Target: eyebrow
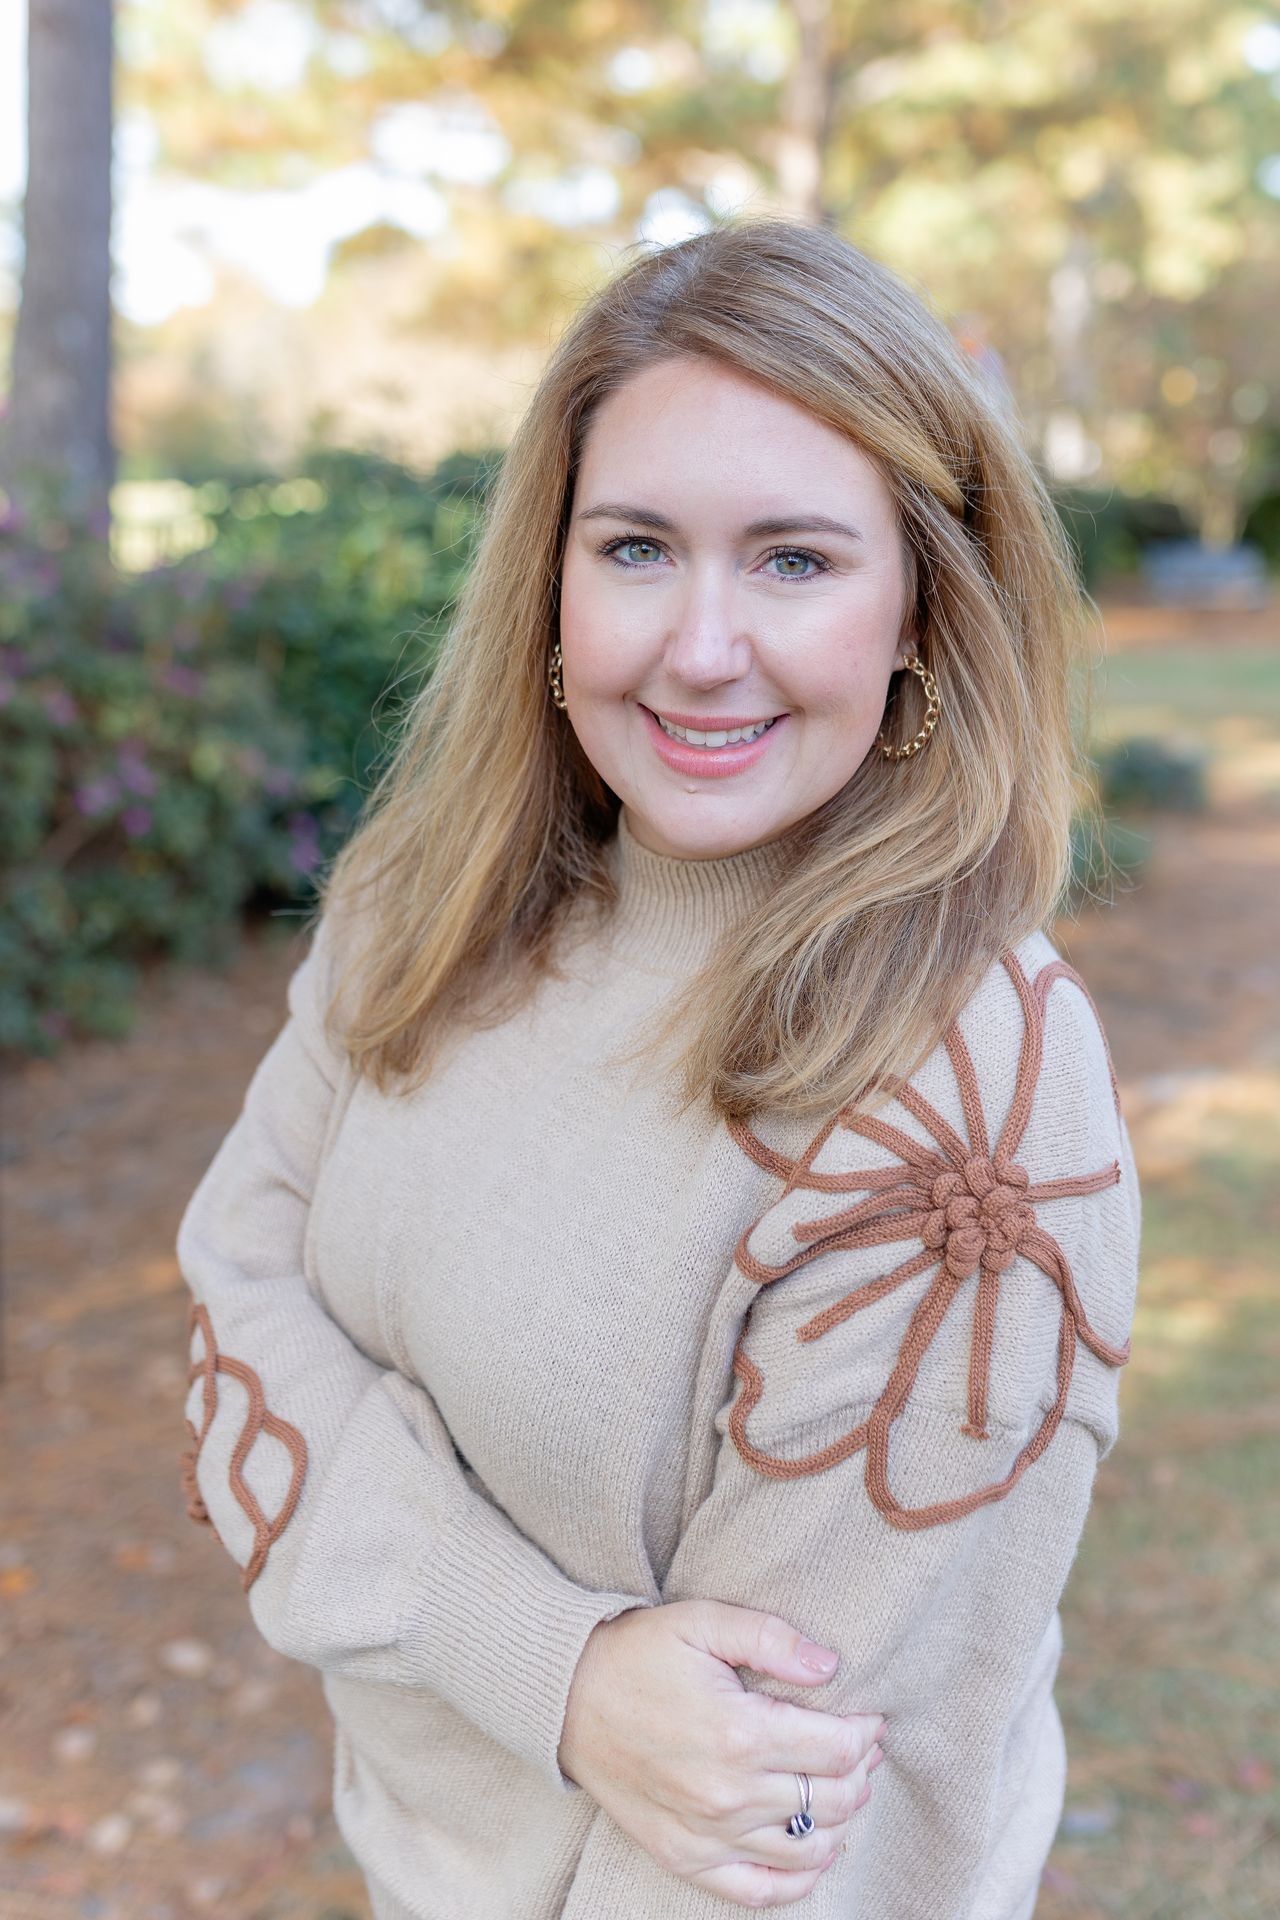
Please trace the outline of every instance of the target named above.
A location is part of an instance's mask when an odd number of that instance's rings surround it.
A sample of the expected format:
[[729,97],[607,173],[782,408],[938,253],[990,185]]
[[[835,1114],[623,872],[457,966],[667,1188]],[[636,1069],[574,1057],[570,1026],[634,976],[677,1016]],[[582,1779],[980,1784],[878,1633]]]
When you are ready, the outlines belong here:
[[[756,519],[744,527],[743,534],[752,537],[778,536],[791,532],[824,532],[844,535],[856,541],[862,541],[863,537],[859,530],[829,516],[812,513]],[[649,508],[621,503],[600,503],[576,515],[575,520],[582,521],[606,518],[644,525],[665,533],[677,532],[676,524],[665,516]]]

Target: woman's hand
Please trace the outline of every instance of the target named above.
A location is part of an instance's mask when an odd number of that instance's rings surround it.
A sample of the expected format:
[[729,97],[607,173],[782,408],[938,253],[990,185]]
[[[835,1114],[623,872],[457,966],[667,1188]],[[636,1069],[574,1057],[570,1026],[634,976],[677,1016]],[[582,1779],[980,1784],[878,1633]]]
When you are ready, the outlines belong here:
[[[559,1750],[560,1766],[668,1871],[749,1908],[803,1899],[840,1849],[852,1817],[866,1801],[883,1718],[875,1712],[842,1717],[745,1688],[734,1666],[795,1683],[820,1685],[835,1671],[814,1671],[800,1655],[824,1652],[777,1615],[701,1599],[630,1610],[594,1627],[574,1673]],[[786,1822],[800,1807],[797,1771],[811,1776],[813,1832],[800,1839],[787,1834]]]

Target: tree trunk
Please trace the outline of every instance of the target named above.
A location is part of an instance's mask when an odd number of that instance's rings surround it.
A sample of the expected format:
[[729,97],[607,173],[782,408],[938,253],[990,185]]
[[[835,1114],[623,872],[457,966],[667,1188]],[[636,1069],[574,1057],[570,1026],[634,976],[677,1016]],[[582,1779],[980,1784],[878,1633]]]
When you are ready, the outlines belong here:
[[789,215],[816,223],[829,222],[824,193],[826,161],[832,107],[833,65],[831,46],[831,16],[829,0],[792,0],[791,13],[798,31],[797,56],[784,84],[774,145],[779,197]]
[[17,501],[35,501],[51,493],[60,513],[80,523],[103,520],[116,467],[110,420],[111,336],[110,275],[113,0],[29,0],[28,87],[28,172],[23,219],[25,251],[19,312],[14,339],[10,402],[0,443],[0,481]]

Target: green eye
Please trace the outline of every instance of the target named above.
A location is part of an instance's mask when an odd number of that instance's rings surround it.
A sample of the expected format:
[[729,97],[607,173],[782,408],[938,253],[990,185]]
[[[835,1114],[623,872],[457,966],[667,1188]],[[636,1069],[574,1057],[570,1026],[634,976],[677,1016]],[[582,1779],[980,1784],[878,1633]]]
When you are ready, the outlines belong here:
[[766,557],[770,563],[776,559],[798,560],[811,563],[816,571],[812,573],[779,573],[774,577],[800,580],[806,580],[817,577],[819,573],[827,571],[827,564],[816,554],[804,549],[792,548],[776,548]]
[[647,561],[636,562],[617,557],[621,550],[634,547],[648,548],[655,555],[659,550],[657,543],[643,536],[622,536],[609,541],[598,550],[602,557],[610,558],[615,564],[624,569],[630,569],[651,564]]

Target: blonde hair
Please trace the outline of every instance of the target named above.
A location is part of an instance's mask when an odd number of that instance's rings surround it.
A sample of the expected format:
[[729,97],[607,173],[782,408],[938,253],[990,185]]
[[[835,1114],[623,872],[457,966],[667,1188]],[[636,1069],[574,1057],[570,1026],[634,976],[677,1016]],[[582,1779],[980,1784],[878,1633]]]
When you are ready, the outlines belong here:
[[[814,1116],[875,1096],[882,1081],[916,1070],[1002,949],[1040,928],[1060,905],[1070,868],[1072,815],[1088,789],[1087,763],[1072,739],[1072,658],[1086,628],[1068,540],[1015,424],[926,302],[893,273],[829,230],[788,219],[752,217],[638,258],[593,295],[560,338],[503,459],[474,560],[432,677],[407,708],[393,755],[322,889],[322,904],[355,910],[366,935],[340,1039],[355,1068],[382,1091],[421,1084],[450,1021],[501,1017],[549,968],[555,934],[572,902],[590,896],[606,914],[615,895],[601,848],[616,828],[617,805],[547,693],[567,517],[585,434],[601,401],[641,369],[671,356],[701,356],[765,384],[849,438],[878,465],[893,494],[912,581],[916,647],[938,683],[943,717],[922,752],[895,762],[873,747],[846,785],[797,828],[802,857],[747,925],[732,930],[671,1010],[667,1032],[682,1024],[683,1095],[736,1119],[769,1109]],[[916,675],[895,675],[883,725],[902,742],[919,728],[924,702]]]

